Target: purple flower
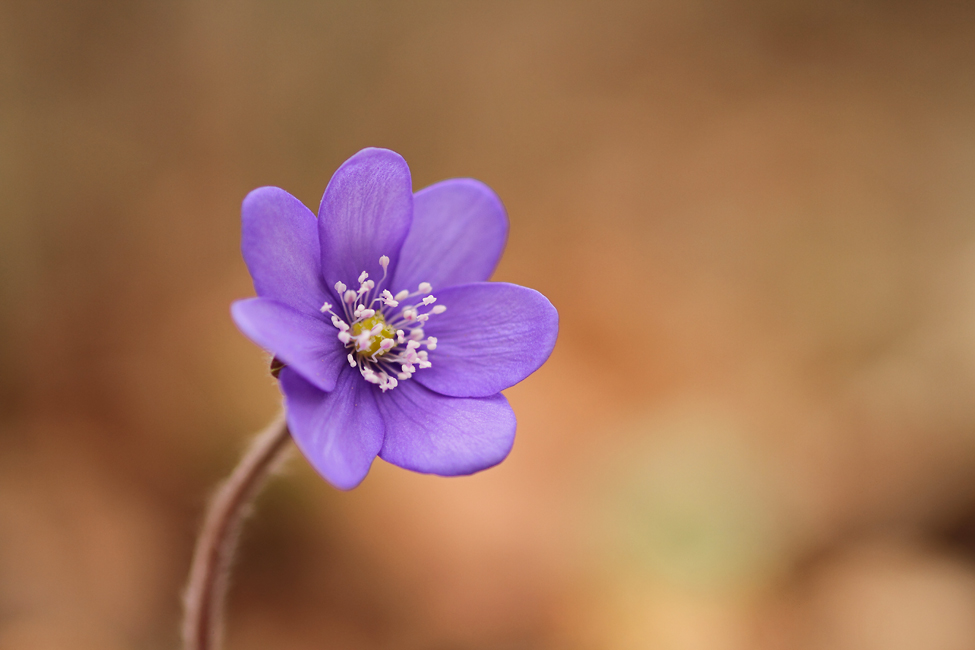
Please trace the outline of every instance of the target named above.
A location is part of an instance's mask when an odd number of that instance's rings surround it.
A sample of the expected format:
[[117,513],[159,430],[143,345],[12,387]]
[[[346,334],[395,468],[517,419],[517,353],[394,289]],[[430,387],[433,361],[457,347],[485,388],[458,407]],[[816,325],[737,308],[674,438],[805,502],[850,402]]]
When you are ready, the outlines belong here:
[[517,420],[501,391],[529,376],[549,357],[557,337],[558,313],[541,293],[512,284],[486,281],[500,258],[507,236],[507,216],[499,199],[486,185],[471,179],[445,180],[413,194],[409,167],[400,155],[385,149],[364,149],[337,169],[324,193],[317,217],[289,193],[274,187],[257,188],[245,198],[242,208],[242,251],[259,297],[234,302],[232,315],[240,330],[286,365],[279,373],[289,427],[299,448],[319,472],[338,488],[349,489],[363,481],[375,457],[414,471],[444,475],[470,474],[503,461],[512,447]]

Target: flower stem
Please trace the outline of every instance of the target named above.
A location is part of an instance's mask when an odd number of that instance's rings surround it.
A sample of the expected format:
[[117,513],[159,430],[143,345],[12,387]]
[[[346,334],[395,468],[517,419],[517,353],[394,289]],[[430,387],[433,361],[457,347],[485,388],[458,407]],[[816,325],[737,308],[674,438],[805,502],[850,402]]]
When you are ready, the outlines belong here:
[[282,413],[257,436],[227,480],[221,485],[210,504],[195,549],[188,582],[184,597],[184,618],[182,631],[184,650],[216,650],[220,646],[222,631],[222,616],[229,569],[237,541],[240,526],[261,486],[283,457],[291,436]]

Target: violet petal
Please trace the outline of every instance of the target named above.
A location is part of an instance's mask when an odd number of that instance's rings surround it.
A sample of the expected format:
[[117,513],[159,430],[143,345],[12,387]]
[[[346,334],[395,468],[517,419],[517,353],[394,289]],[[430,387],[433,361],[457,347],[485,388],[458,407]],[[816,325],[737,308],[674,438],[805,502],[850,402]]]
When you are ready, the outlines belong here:
[[356,369],[345,366],[339,377],[335,390],[329,393],[321,392],[291,368],[285,368],[281,374],[281,385],[285,398],[288,424],[294,440],[304,455],[321,475],[338,488],[346,490],[354,488],[364,479],[383,444],[384,424],[376,406],[373,388],[364,382]]
[[470,474],[490,467],[502,461],[510,451],[513,444],[516,426],[516,418],[505,397],[499,394],[481,398],[459,398],[445,397],[410,380],[402,382],[394,389],[378,397],[377,403],[385,424],[385,440],[379,455],[386,461],[409,470],[446,476]]
[[416,372],[414,380],[444,395],[459,397],[481,397],[491,395],[518,383],[539,368],[551,354],[558,334],[558,313],[546,297],[534,290],[508,283],[486,282],[455,286],[436,293],[437,305],[447,306],[446,313],[432,315],[424,327],[425,335],[438,338],[436,349],[428,354],[432,367]]
[[333,175],[324,193],[320,207],[318,224],[320,237],[322,273],[329,287],[340,281],[355,290],[354,284],[362,271],[368,272],[371,279],[378,283],[384,274],[378,260],[384,255],[390,259],[388,271],[390,276],[394,274],[402,245],[410,228],[413,212],[412,183],[408,166],[401,156],[389,150],[370,148],[359,152],[346,161]]
[[240,330],[252,340],[298,372],[323,392],[335,389],[339,372],[346,363],[345,358],[347,352],[336,336],[337,330],[329,323],[284,304],[265,298],[252,298],[234,302],[231,308],[233,318]]
[[481,182],[472,179],[460,178],[439,182],[414,194],[414,214],[412,227],[403,245],[400,262],[393,284],[396,290],[404,289],[415,290],[420,282],[429,282],[436,291],[454,285],[487,280],[495,269],[505,246],[508,230],[508,219],[503,205],[495,193]]
[[277,187],[262,187],[249,193],[242,203],[242,229],[241,248],[245,262],[250,272],[256,292],[261,297],[270,298],[304,311],[316,311],[332,293],[324,286],[321,271],[321,256],[315,215],[295,197]]

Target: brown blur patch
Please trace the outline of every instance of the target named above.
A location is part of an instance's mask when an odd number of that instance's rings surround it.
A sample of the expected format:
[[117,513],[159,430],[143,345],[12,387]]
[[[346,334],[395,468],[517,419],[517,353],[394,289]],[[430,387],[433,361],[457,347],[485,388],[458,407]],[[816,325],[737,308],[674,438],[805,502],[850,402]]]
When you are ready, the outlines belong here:
[[475,477],[449,480],[411,474],[382,464],[351,494],[333,491],[298,456],[263,497],[247,531],[231,597],[228,645],[233,648],[668,648],[683,649],[936,647],[971,645],[975,456],[975,12],[963,3],[726,0],[490,3],[266,2],[40,2],[0,4],[0,648],[162,648],[176,645],[179,592],[207,491],[230,469],[247,437],[279,407],[266,356],[234,330],[227,307],[252,291],[238,251],[240,200],[253,187],[278,184],[314,208],[334,168],[362,146],[390,146],[409,160],[417,188],[453,175],[478,177],[499,192],[512,217],[509,247],[495,278],[535,287],[550,297],[562,315],[559,344],[548,365],[508,393],[519,417],[519,440],[505,464]]

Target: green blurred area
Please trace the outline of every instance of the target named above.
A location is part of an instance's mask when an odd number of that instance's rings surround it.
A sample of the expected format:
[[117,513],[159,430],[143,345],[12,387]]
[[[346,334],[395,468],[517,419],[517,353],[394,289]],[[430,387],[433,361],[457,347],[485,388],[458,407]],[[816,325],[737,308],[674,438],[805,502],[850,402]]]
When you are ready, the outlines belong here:
[[975,9],[964,3],[719,0],[632,2],[71,2],[0,2],[0,649],[175,648],[180,591],[207,492],[232,466],[248,435],[269,420],[280,402],[265,357],[229,321],[229,303],[253,293],[239,250],[239,201],[254,186],[281,185],[314,209],[334,168],[362,146],[389,146],[408,159],[417,189],[447,177],[474,176],[498,191],[512,219],[508,250],[495,277],[545,292],[561,312],[560,340],[549,365],[507,393],[520,419],[512,457],[495,470],[460,480],[415,475],[377,462],[367,482],[349,494],[331,489],[296,455],[249,522],[231,595],[228,648],[607,649],[961,649],[975,645]]

